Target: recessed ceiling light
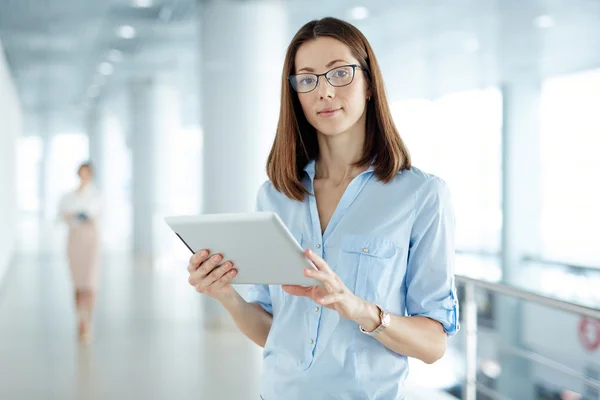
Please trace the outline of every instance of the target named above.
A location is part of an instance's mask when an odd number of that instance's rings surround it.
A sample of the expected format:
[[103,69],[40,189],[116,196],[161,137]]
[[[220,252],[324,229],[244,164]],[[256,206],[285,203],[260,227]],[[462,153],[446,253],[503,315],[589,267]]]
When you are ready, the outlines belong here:
[[135,37],[136,33],[136,31],[134,27],[127,25],[125,25],[118,28],[118,35],[123,38],[128,39]]
[[146,8],[152,6],[152,0],[134,0],[134,3],[136,7]]
[[122,52],[118,50],[114,49],[113,49],[109,51],[108,55],[108,59],[113,62],[116,63],[122,61],[123,57]]
[[100,74],[105,75],[107,76],[112,74],[114,72],[114,68],[112,64],[108,62],[104,62],[101,64],[100,65],[98,70]]
[[555,21],[551,15],[542,15],[535,18],[534,22],[535,26],[541,29],[548,28],[549,28],[555,25]]
[[351,13],[352,19],[357,20],[363,20],[367,18],[369,14],[369,10],[365,7],[359,6],[361,7],[354,7],[351,11]]

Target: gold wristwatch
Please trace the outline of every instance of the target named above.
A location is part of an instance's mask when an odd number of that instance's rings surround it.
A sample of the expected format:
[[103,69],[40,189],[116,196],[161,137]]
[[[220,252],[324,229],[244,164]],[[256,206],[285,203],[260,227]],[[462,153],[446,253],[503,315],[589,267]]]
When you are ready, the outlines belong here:
[[361,332],[370,336],[374,336],[376,335],[385,329],[389,326],[391,321],[391,317],[389,313],[380,306],[376,304],[376,306],[379,310],[380,312],[379,317],[380,315],[380,325],[374,330],[370,332],[364,330],[362,326],[358,326]]

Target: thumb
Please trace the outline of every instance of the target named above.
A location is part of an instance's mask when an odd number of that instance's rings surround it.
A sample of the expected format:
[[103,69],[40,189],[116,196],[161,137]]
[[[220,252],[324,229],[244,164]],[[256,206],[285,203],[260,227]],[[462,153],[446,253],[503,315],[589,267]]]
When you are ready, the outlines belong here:
[[307,287],[295,285],[282,285],[282,289],[288,293],[292,295],[299,296],[309,296],[312,289],[312,287]]

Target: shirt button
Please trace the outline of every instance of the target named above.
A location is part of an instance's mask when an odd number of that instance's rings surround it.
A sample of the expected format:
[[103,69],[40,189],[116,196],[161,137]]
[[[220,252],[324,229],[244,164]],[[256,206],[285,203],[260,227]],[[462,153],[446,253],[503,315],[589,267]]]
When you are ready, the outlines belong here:
[[315,312],[318,312],[319,310],[318,306],[317,308],[316,306],[314,309]]
[[310,344],[314,344],[314,340],[312,338],[309,342]]
[[363,247],[363,252],[366,253],[370,252],[369,251],[369,249],[365,247],[364,249]]
[[317,248],[321,249],[319,248],[321,248],[321,244],[317,244]]

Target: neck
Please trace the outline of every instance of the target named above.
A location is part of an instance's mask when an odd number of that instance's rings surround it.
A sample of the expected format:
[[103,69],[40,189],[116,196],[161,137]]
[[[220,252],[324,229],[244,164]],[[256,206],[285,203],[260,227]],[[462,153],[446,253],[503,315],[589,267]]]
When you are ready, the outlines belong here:
[[353,178],[365,169],[353,165],[362,157],[365,138],[364,128],[362,131],[354,132],[349,131],[333,136],[326,136],[322,134],[318,134],[319,148],[319,157],[317,161],[315,171],[317,179],[330,179],[339,182]]

